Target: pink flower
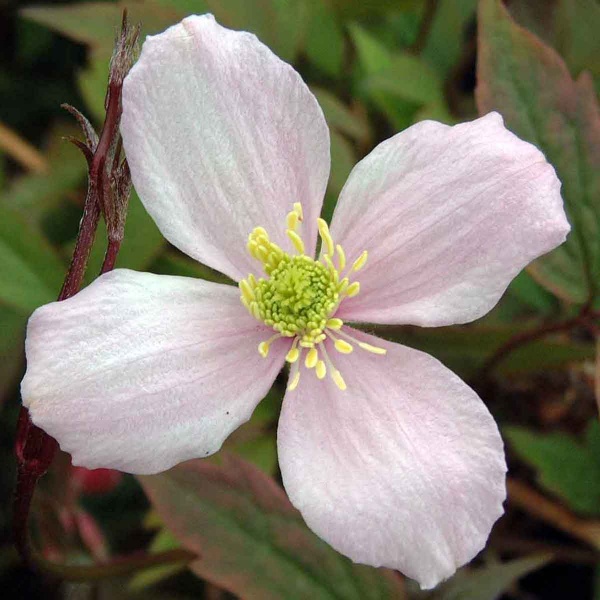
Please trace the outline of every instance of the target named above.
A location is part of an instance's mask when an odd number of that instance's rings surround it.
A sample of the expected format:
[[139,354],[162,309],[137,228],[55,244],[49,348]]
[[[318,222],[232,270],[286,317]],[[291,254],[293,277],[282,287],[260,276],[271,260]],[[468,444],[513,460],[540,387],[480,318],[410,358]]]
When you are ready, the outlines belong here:
[[[505,464],[502,441],[492,417],[474,391],[431,356],[351,328],[347,322],[440,326],[473,321],[491,310],[513,278],[527,263],[561,243],[569,230],[555,173],[538,149],[507,132],[498,113],[452,127],[430,121],[419,123],[379,145],[353,169],[339,199],[330,230],[319,218],[330,165],[328,129],[318,104],[298,74],[252,35],[223,29],[211,16],[196,16],[146,40],[140,59],[125,81],[122,132],[136,190],[166,238],[183,252],[240,282],[239,288],[193,279],[120,270],[104,275],[72,299],[42,307],[30,319],[27,340],[28,370],[22,385],[23,400],[36,424],[55,437],[78,465],[153,474],[188,459],[215,453],[229,434],[249,418],[288,358],[293,368],[278,427],[279,460],[285,488],[311,529],[334,547],[357,562],[397,568],[429,589],[472,558],[483,547],[505,499]],[[322,237],[321,260],[314,260],[319,229]]]

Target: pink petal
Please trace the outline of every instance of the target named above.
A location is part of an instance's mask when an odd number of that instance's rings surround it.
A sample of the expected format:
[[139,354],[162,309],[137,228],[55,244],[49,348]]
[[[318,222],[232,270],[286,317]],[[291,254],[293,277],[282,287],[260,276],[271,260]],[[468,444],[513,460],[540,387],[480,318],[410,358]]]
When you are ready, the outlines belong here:
[[269,389],[284,361],[286,343],[273,343],[268,360],[258,354],[257,345],[273,333],[254,321],[242,305],[237,288],[183,277],[161,276],[118,269],[102,277],[71,299],[43,306],[34,313],[29,322],[26,344],[28,367],[22,386],[23,403],[29,408],[33,422],[58,440],[62,449],[72,454],[74,464],[91,468],[102,467],[143,474],[159,472],[187,459],[206,456],[217,451],[227,436],[250,417],[255,407]]
[[514,276],[529,262],[563,242],[569,230],[560,193],[560,184],[552,167],[534,146],[520,140],[503,126],[502,118],[495,112],[472,122],[451,127],[429,121],[419,123],[381,144],[354,168],[342,192],[330,227],[334,239],[344,247],[348,260],[355,260],[365,248],[369,253],[368,265],[356,276],[361,284],[361,294],[343,303],[339,316],[352,321],[387,323],[407,323],[430,326],[469,322],[487,313],[497,302]]
[[349,356],[330,351],[348,386],[342,393],[328,377],[321,382],[304,368],[296,391],[286,393],[278,433],[279,458],[284,485],[293,504],[300,510],[309,527],[332,546],[358,563],[396,568],[428,589],[453,574],[456,569],[473,558],[484,547],[492,525],[503,512],[506,469],[502,442],[495,422],[475,392],[430,355],[348,329],[364,342],[387,348],[387,356],[378,356],[356,348]]
[[[322,112],[315,98],[293,68],[279,59],[252,34],[228,30],[217,24],[211,15],[189,17],[161,34],[147,38],[139,60],[125,79],[121,130],[134,184],[146,208],[168,240],[190,256],[238,280],[256,269],[256,263],[246,251],[248,234],[258,225],[266,228],[272,239],[285,248],[292,248],[285,234],[285,217],[295,202],[302,202],[307,222],[312,224],[319,215],[329,172],[329,134]],[[316,227],[305,230],[306,249],[313,252],[316,242]]]

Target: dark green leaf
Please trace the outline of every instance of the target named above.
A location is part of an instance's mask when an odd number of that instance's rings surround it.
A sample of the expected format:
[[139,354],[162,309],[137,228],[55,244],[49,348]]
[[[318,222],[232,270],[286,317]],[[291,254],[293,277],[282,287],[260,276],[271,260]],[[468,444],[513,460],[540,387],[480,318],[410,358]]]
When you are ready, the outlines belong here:
[[476,570],[461,571],[448,582],[444,584],[432,594],[432,600],[495,600],[512,587],[514,583],[527,574],[538,569],[548,563],[552,556],[548,555],[538,555],[514,560],[503,564],[496,564],[483,567]]
[[542,434],[519,427],[510,427],[505,429],[505,436],[519,456],[536,469],[540,485],[564,499],[573,509],[582,513],[596,515],[600,514],[600,458],[593,453],[593,446],[598,444],[598,430],[591,434],[592,439],[585,445],[568,435],[561,432]]
[[27,223],[19,214],[0,203],[0,282],[0,301],[22,314],[29,314],[37,307],[55,300],[59,292],[66,268],[47,241],[37,229]]
[[321,0],[310,0],[310,18],[306,34],[306,46],[305,51],[309,60],[325,73],[336,78],[340,76],[343,61],[344,47],[344,40],[343,33],[333,13],[327,4]]

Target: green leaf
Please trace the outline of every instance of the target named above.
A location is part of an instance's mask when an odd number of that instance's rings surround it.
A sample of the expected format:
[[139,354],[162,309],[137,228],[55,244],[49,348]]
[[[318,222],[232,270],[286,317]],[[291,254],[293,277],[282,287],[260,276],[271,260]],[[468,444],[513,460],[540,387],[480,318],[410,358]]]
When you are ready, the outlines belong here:
[[561,181],[566,210],[573,229],[566,242],[559,248],[536,261],[530,268],[536,279],[558,296],[572,302],[584,303],[597,294],[600,280],[600,114],[591,79],[584,75],[575,83],[571,77],[564,62],[556,52],[527,31],[516,25],[499,0],[481,0],[479,15],[479,50],[477,98],[479,109],[482,114],[494,109],[502,113],[509,128],[522,138],[537,145],[556,169]]
[[305,52],[309,60],[326,74],[336,78],[340,76],[343,63],[344,45],[344,38],[342,30],[329,6],[321,0],[311,0],[310,7],[310,17],[306,33]]
[[162,250],[165,244],[165,240],[152,219],[143,206],[136,192],[132,189],[127,216],[124,239],[117,260],[117,267],[139,270],[146,270]]
[[144,2],[92,2],[59,6],[33,6],[22,9],[20,13],[23,17],[45,26],[75,41],[89,46],[109,57],[113,48],[116,35],[121,23],[123,9],[127,6],[130,23],[141,23],[141,40],[147,35],[160,32],[188,15],[185,4],[178,9],[175,2],[159,2],[148,0]]
[[548,563],[552,557],[548,555],[537,555],[507,562],[503,564],[496,564],[483,567],[476,570],[466,570],[460,571],[449,581],[443,584],[431,595],[431,600],[495,600],[510,589],[512,585],[524,576]]
[[89,118],[98,123],[102,123],[105,115],[105,109],[104,104],[108,79],[110,58],[111,54],[105,51],[94,51],[91,55],[87,67],[78,73],[78,83],[79,89],[85,101],[90,114]]
[[574,510],[591,515],[600,515],[600,458],[593,451],[599,443],[600,430],[591,428],[586,445],[563,433],[542,434],[519,427],[509,427],[504,430],[505,435],[518,455],[536,469],[540,485],[564,499]]
[[598,33],[600,29],[600,4],[595,0],[560,0],[555,16],[556,30],[555,46],[565,59],[573,73],[579,75],[583,70],[588,70],[595,76],[600,76],[600,37]]
[[453,67],[457,64],[463,51],[466,37],[466,30],[469,23],[475,19],[477,0],[439,0],[434,19],[421,56],[444,77],[448,76]]
[[325,89],[317,87],[310,87],[316,97],[322,109],[328,124],[330,128],[335,129],[357,141],[365,143],[371,138],[371,133],[368,121],[363,113],[349,107],[345,104],[331,92]]
[[279,57],[288,62],[293,62],[300,48],[309,18],[309,10],[308,3],[304,0],[298,0],[294,2],[287,0],[255,0],[251,2],[244,0],[205,0],[208,7],[222,25],[235,29],[250,31],[256,34],[262,42],[269,46]]
[[354,151],[350,143],[343,137],[334,131],[330,132],[331,146],[331,171],[328,189],[333,195],[338,196],[356,162]]
[[[420,105],[432,101],[437,101],[440,97],[437,90],[430,98],[432,76],[431,68],[425,67],[424,83],[422,89],[420,80],[409,82],[409,73],[414,75],[420,59],[404,54],[393,54],[371,34],[356,24],[352,24],[349,28],[350,34],[358,55],[359,71],[357,93],[365,96],[386,114],[395,129],[402,130],[414,122],[414,117]],[[399,76],[401,81],[397,82]],[[428,99],[423,100],[426,95]]]
[[22,314],[29,314],[39,306],[56,300],[65,272],[65,267],[48,242],[36,228],[26,222],[21,216],[0,203],[0,282],[0,301]]
[[190,565],[197,575],[247,600],[313,599],[369,600],[401,597],[401,589],[396,575],[389,571],[357,565],[337,553],[308,529],[279,486],[258,469],[238,458],[226,457],[221,466],[199,460],[186,463],[160,475],[139,478],[153,505],[170,531],[184,546],[200,554],[201,558]]

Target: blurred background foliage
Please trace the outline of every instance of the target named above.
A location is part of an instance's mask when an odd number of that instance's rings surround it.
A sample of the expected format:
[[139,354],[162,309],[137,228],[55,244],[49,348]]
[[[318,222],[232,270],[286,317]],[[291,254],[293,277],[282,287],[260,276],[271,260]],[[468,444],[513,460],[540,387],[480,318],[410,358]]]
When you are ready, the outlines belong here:
[[[0,588],[8,598],[358,598],[514,599],[553,598],[600,599],[600,427],[598,423],[598,325],[577,316],[600,308],[600,124],[597,95],[600,90],[600,5],[596,0],[511,0],[506,11],[499,0],[229,0],[145,0],[121,2],[4,2],[0,2],[0,492]],[[77,127],[60,106],[64,101],[81,109],[98,126],[102,121],[108,63],[123,6],[146,34],[158,32],[189,14],[211,12],[227,27],[253,31],[281,57],[295,65],[318,98],[331,129],[332,172],[323,213],[330,219],[336,198],[353,165],[382,140],[425,118],[450,124],[498,109],[510,129],[541,148],[558,172],[572,229],[568,242],[518,275],[493,313],[469,326],[422,330],[412,327],[378,329],[381,335],[430,352],[477,389],[499,423],[507,445],[510,470],[508,507],[480,558],[433,593],[424,594],[395,573],[352,565],[309,532],[277,486],[275,430],[284,385],[279,381],[248,423],[225,444],[231,454],[140,481],[113,473],[73,470],[62,454],[36,495],[37,543],[49,560],[85,564],[145,548],[156,551],[185,545],[203,556],[191,565],[165,565],[94,583],[63,583],[27,572],[10,546],[9,501],[14,479],[12,447],[19,404],[18,384],[24,368],[23,344],[26,320],[37,306],[55,300],[72,250],[86,190],[86,161],[62,138],[77,134]],[[133,193],[124,243],[116,266],[217,280],[221,277],[184,256],[166,243]],[[90,263],[88,282],[98,274],[106,241],[100,230]],[[152,510],[141,485],[154,503]]]

